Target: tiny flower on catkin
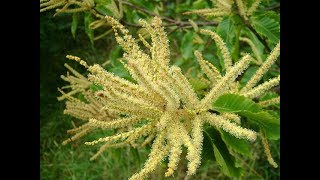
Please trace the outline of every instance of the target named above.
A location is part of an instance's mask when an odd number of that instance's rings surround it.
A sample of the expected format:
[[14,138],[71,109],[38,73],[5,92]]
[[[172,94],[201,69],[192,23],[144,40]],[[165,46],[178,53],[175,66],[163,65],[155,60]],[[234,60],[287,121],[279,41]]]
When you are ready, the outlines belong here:
[[[77,134],[65,143],[75,140],[97,128],[103,129],[117,129],[122,130],[110,136],[104,137],[84,143],[88,145],[104,144],[97,153],[90,159],[94,159],[109,147],[115,148],[125,146],[139,147],[151,142],[151,152],[142,169],[129,179],[147,179],[149,174],[156,169],[164,158],[168,157],[168,168],[164,176],[172,176],[178,166],[183,147],[186,147],[187,152],[186,159],[188,160],[187,175],[195,174],[201,163],[201,155],[203,139],[203,125],[207,123],[232,135],[237,138],[252,141],[256,139],[256,132],[241,126],[240,117],[235,114],[229,113],[214,114],[209,112],[212,103],[221,95],[232,92],[240,94],[241,88],[236,78],[247,68],[252,60],[251,56],[246,53],[237,63],[233,64],[230,53],[222,39],[217,33],[208,30],[200,29],[201,33],[212,37],[221,51],[225,62],[226,72],[223,76],[212,64],[204,60],[200,52],[196,51],[195,54],[203,71],[211,82],[211,90],[200,100],[188,80],[179,67],[170,65],[169,43],[160,18],[156,17],[149,23],[143,20],[138,21],[151,37],[151,43],[145,41],[141,35],[139,36],[144,45],[149,49],[150,54],[143,52],[134,38],[125,27],[112,17],[107,16],[105,18],[112,27],[117,41],[122,47],[124,51],[122,63],[129,72],[136,83],[131,82],[107,71],[99,65],[89,65],[78,57],[68,55],[69,59],[77,61],[89,71],[88,79],[78,75],[73,69],[67,68],[76,76],[63,79],[70,83],[71,90],[77,90],[72,94],[63,92],[63,98],[67,99],[66,113],[84,120],[86,124],[70,131]],[[280,81],[278,77],[255,87],[260,75],[256,75],[249,86],[245,86],[247,90],[242,93],[251,98],[261,95]],[[268,68],[275,60],[277,52],[272,52],[267,64],[262,64],[261,73],[265,73]],[[79,101],[74,97],[75,93],[82,93],[88,102]],[[103,87],[97,92],[90,91],[88,87],[93,84]]]
[[196,14],[201,16],[210,17],[216,17],[218,21],[222,19],[220,18],[224,16],[228,16],[232,15],[234,9],[236,8],[241,16],[242,17],[246,20],[255,13],[261,1],[262,0],[255,0],[252,2],[250,7],[248,7],[248,5],[247,1],[243,0],[211,0],[214,6],[213,8],[199,9],[189,11],[182,13],[186,15],[191,14]]

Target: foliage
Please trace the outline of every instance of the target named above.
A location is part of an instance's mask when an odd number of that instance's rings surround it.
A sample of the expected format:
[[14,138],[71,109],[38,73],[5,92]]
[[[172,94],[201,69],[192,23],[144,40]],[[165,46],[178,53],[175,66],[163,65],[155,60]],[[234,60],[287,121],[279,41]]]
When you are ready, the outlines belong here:
[[[130,179],[144,179],[159,173],[166,176],[183,175],[198,177],[200,172],[209,172],[216,168],[208,170],[213,161],[226,176],[240,178],[249,177],[247,163],[258,161],[251,152],[258,150],[256,139],[261,139],[261,147],[264,149],[267,161],[276,169],[279,156],[272,157],[273,150],[279,151],[279,145],[275,149],[273,144],[280,139],[279,98],[278,92],[270,93],[273,88],[279,85],[280,78],[277,60],[280,52],[279,31],[279,13],[275,10],[263,10],[280,2],[275,1],[247,0],[227,0],[170,2],[160,1],[155,2],[103,0],[52,0],[48,1],[40,1],[41,12],[56,9],[55,17],[70,18],[70,36],[75,40],[88,36],[86,42],[95,53],[103,56],[99,61],[82,55],[83,49],[76,55],[84,57],[86,62],[75,56],[68,55],[67,58],[77,61],[88,70],[89,75],[83,75],[83,69],[73,62],[64,65],[70,72],[60,77],[69,84],[59,89],[62,94],[57,100],[66,100],[64,113],[85,121],[67,132],[73,135],[62,144],[81,142],[80,138],[97,140],[86,142],[87,146],[105,142],[91,159],[99,163],[97,157],[107,155],[110,160],[117,158],[112,153],[118,148],[132,154],[131,162],[125,166],[118,158],[118,167],[136,166],[122,178],[128,178],[133,172],[138,171]],[[116,40],[120,47],[114,46],[115,42],[110,33],[114,31]],[[98,50],[106,44],[110,44],[105,52]],[[146,161],[141,171],[139,167],[142,161]],[[140,158],[143,153],[145,158]],[[79,143],[79,148],[83,148]]]

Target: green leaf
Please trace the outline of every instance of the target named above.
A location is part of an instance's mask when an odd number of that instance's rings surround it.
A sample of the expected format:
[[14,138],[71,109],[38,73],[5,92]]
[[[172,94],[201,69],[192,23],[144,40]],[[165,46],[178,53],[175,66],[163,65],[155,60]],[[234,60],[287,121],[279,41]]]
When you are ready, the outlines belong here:
[[239,53],[240,45],[239,40],[241,32],[242,27],[240,26],[236,26],[235,38],[234,45],[231,52],[231,56],[234,61],[235,59],[235,62],[237,62],[239,58]]
[[191,59],[193,56],[193,43],[192,45],[193,35],[194,35],[192,31],[188,31],[183,37],[182,40],[180,50],[182,54],[182,57],[185,59]]
[[265,37],[273,43],[278,43],[280,36],[280,24],[274,19],[268,16],[264,15],[260,15],[258,16],[253,16],[251,20],[252,24],[252,25],[257,32],[261,35]]
[[276,140],[280,138],[280,122],[279,118],[276,117],[267,112],[262,110],[260,106],[250,99],[240,95],[232,94],[227,94],[220,96],[213,104],[213,109],[220,112],[229,112],[236,113],[247,118],[248,120],[257,124],[262,128],[265,130],[267,138],[269,139]]
[[103,90],[103,87],[99,85],[95,84],[91,84],[93,85],[90,85],[89,89],[90,87],[90,91],[91,90],[94,92],[101,90]]
[[217,27],[216,31],[218,35],[219,34],[226,44],[226,45],[228,48],[229,52],[231,52],[234,42],[236,34],[235,31],[235,26],[231,16],[227,16],[221,21]]
[[256,12],[256,15],[259,16],[267,16],[272,19],[273,19],[278,22],[280,22],[280,17],[279,13],[278,13],[274,11],[262,11],[260,12]]
[[277,93],[273,92],[267,92],[265,95],[260,98],[260,101],[263,101],[271,99],[279,96]]
[[86,103],[90,103],[88,101],[82,93],[78,93],[77,98],[81,101]]
[[204,130],[203,137],[203,144],[201,156],[202,162],[201,164],[206,164],[203,162],[209,161],[207,160],[216,161],[216,159],[214,155],[213,147],[213,143],[211,138]]
[[76,32],[78,26],[79,18],[79,14],[78,13],[74,13],[72,17],[71,31],[73,38],[75,38]]
[[197,78],[191,78],[190,77],[189,82],[194,90],[197,91],[205,89],[209,87],[208,84],[207,84],[199,79]]
[[240,84],[242,87],[246,85],[246,84],[251,78],[255,73],[259,67],[257,66],[250,66],[245,72],[242,77],[240,81]]
[[230,177],[234,177],[239,178],[243,170],[239,167],[236,167],[235,159],[229,152],[226,145],[222,140],[218,132],[213,128],[209,128],[204,131],[204,135],[208,137],[211,140],[214,153],[214,155],[218,164],[219,164],[221,169],[223,173]]
[[99,4],[97,5],[96,5],[95,9],[100,13],[104,15],[110,15],[108,16],[113,15],[112,11],[109,10],[106,6],[106,5]]
[[257,49],[259,53],[260,57],[263,57],[264,49],[265,47],[264,46],[256,36],[254,33],[249,30],[245,28],[243,30],[248,37],[253,43]]
[[127,22],[138,24],[139,20],[140,19],[144,19],[146,16],[143,14],[139,13],[139,11],[134,10],[127,8],[129,7],[124,6],[124,12],[126,12],[125,14],[125,18],[129,21]]
[[240,113],[239,114],[244,116],[248,118],[248,120],[250,120],[258,124],[265,130],[267,138],[273,140],[278,140],[280,137],[280,123],[279,118],[274,117],[274,116],[269,113],[265,111],[262,111],[257,113],[253,113],[249,111],[245,111]]
[[148,2],[146,3],[145,1],[137,0],[131,0],[132,3],[137,6],[147,10],[152,11],[154,10],[155,6],[157,3],[153,2],[154,3]]
[[[235,37],[236,35],[235,26],[231,16],[226,16],[219,24],[217,27],[216,31],[224,41],[230,53],[232,52],[232,47],[234,47]],[[224,60],[220,51],[218,51],[219,61],[220,59],[220,64],[222,68],[222,70],[225,70]]]
[[208,2],[201,0],[197,0],[193,2],[192,3],[192,8],[195,9],[200,9],[207,8],[209,6],[208,3]]
[[130,148],[130,151],[132,155],[134,160],[135,160],[136,166],[137,167],[139,167],[141,164],[141,160],[138,150],[135,148]]
[[121,46],[117,46],[113,48],[109,56],[109,57],[111,64],[113,67],[120,66],[122,65],[120,61],[117,59],[121,58],[123,53],[122,54],[122,50]]
[[248,142],[246,140],[240,139],[237,138],[222,130],[219,130],[219,131],[221,135],[222,139],[227,146],[230,147],[236,152],[249,157],[252,157],[250,151]]
[[213,103],[213,108],[218,111],[221,112],[232,112],[236,113],[237,112],[248,111],[253,112],[257,112],[261,110],[261,108],[260,106],[250,99],[240,95],[232,94],[225,94],[221,96]]
[[126,70],[122,64],[116,67],[111,68],[109,71],[120,77],[121,77],[132,82],[136,82],[135,81],[131,76],[127,69]]
[[94,33],[93,29],[92,29],[88,26],[93,22],[93,18],[90,12],[85,12],[84,20],[85,32],[89,38],[92,45],[94,44]]

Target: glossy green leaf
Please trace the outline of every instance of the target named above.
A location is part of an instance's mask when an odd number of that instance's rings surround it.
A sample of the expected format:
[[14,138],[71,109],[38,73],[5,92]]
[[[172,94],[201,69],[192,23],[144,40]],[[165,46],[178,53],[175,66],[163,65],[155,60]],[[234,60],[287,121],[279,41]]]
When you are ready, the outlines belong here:
[[93,22],[93,18],[90,12],[85,12],[84,20],[85,32],[89,38],[92,45],[94,44],[94,33],[93,29],[92,29],[88,26]]
[[214,155],[213,143],[211,138],[204,130],[203,135],[203,144],[201,156],[202,158],[202,164],[206,164],[204,162],[209,160],[214,161],[216,161],[216,159]]
[[252,121],[260,125],[265,131],[268,139],[277,140],[280,138],[280,123],[279,118],[274,117],[274,116],[269,113],[265,111],[261,111],[256,113],[253,113],[249,111],[245,111],[240,113],[239,114],[248,118],[248,120]]
[[220,112],[229,112],[236,113],[247,118],[248,120],[257,124],[262,128],[265,130],[267,138],[270,139],[276,140],[280,138],[280,122],[279,118],[276,117],[267,112],[262,110],[260,106],[250,99],[240,95],[232,94],[227,94],[220,96],[213,104],[213,109]]
[[257,16],[253,16],[252,20],[251,18],[252,25],[257,32],[261,35],[265,37],[273,43],[278,43],[280,36],[280,26],[279,22],[278,22],[272,18],[265,15],[261,15]]
[[115,67],[121,65],[121,62],[117,59],[121,58],[123,53],[122,52],[122,47],[120,46],[116,46],[118,47],[114,47],[112,51],[110,53],[109,58],[112,66]]
[[79,14],[78,13],[74,13],[72,16],[71,31],[73,37],[74,39],[76,35],[76,31],[78,27],[79,19]]
[[240,139],[237,138],[222,130],[219,130],[219,131],[221,135],[222,139],[227,146],[230,147],[236,152],[246,156],[251,157],[251,155],[248,142],[246,140]]
[[232,17],[225,17],[219,24],[217,27],[216,31],[221,37],[224,41],[229,50],[230,53],[231,51],[234,43],[235,37],[236,35],[234,21],[233,23]]
[[242,87],[246,85],[246,84],[251,78],[255,73],[259,67],[257,66],[252,66],[248,67],[248,68],[243,75],[240,81],[240,84]]
[[205,136],[208,136],[211,140],[215,158],[221,169],[223,173],[230,177],[234,177],[239,178],[241,174],[242,169],[240,167],[236,167],[235,159],[229,152],[226,145],[221,138],[218,132],[218,131],[213,128],[209,128],[204,131]]
[[113,15],[112,11],[109,10],[106,6],[107,5],[98,4],[95,8],[98,12],[104,15]]
[[213,109],[214,109],[220,112],[232,112],[237,113],[245,111],[255,112],[259,112],[261,109],[261,107],[253,101],[250,99],[240,95],[232,94],[225,94],[221,96],[213,103]]
[[136,166],[137,167],[139,167],[141,164],[141,160],[138,150],[135,148],[130,148],[130,151],[132,155],[134,160],[135,160]]
[[101,90],[103,90],[103,87],[99,85],[95,84],[92,84],[92,86],[91,84],[89,88],[91,88],[89,89],[95,92]]
[[244,33],[245,31],[246,36],[252,41],[258,51],[258,54],[261,56],[259,57],[263,57],[264,53],[264,48],[265,48],[264,46],[256,36],[256,35],[249,30],[244,28],[243,31]]
[[206,85],[206,83],[202,81],[197,78],[191,78],[190,77],[189,82],[194,90],[197,91],[205,89],[209,87],[207,83]]
[[183,36],[180,49],[182,54],[182,57],[185,59],[189,59],[193,57],[193,52],[194,50],[192,41],[193,39],[193,35],[194,35],[192,31],[189,31]]

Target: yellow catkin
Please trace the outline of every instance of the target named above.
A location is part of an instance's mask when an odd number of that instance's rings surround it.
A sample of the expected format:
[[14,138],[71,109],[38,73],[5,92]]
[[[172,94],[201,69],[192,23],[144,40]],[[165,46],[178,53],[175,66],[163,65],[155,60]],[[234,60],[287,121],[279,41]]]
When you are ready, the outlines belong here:
[[249,38],[241,37],[239,39],[244,42],[248,43],[252,50],[254,54],[257,59],[257,62],[259,65],[263,63],[261,56],[259,54],[258,50],[251,40]]
[[172,118],[169,112],[165,112],[160,118],[158,124],[157,122],[157,127],[158,131],[162,131],[165,127],[166,129],[166,127],[168,123],[168,120],[169,122]]
[[65,93],[62,91],[61,90],[59,91],[64,93],[59,97],[57,98],[59,102],[60,101],[61,101],[67,98],[72,96],[73,95],[78,93],[79,92],[81,91],[79,90],[74,90],[67,93]]
[[67,131],[68,134],[73,134],[78,132],[84,129],[89,127],[89,123],[86,123],[78,127],[68,130]]
[[82,12],[88,10],[88,7],[80,7],[82,8],[68,9],[63,12],[65,13],[73,13]]
[[242,0],[235,0],[235,2],[236,2],[239,13],[245,20],[248,20],[248,18],[246,14],[247,8],[246,10],[246,6]]
[[176,66],[172,66],[170,70],[172,74],[172,76],[175,80],[176,83],[175,84],[178,90],[177,91],[177,92],[184,101],[186,105],[186,107],[190,108],[195,106],[195,105],[199,103],[199,100],[197,96],[192,87],[185,76],[182,73],[180,68]]
[[79,62],[79,64],[81,64],[83,66],[87,68],[89,67],[85,61],[84,61],[80,58],[76,56],[70,55],[68,55],[65,57],[71,60],[73,60]]
[[267,157],[268,162],[275,168],[279,167],[278,166],[277,164],[272,157],[268,143],[267,138],[266,139],[265,134],[263,130],[262,132],[262,141],[265,152],[265,153]]
[[141,41],[144,45],[146,47],[149,49],[151,49],[151,45],[147,42],[141,34],[138,34],[139,37]]
[[231,56],[226,45],[220,36],[216,33],[212,31],[205,29],[200,29],[200,33],[207,35],[211,35],[209,36],[216,42],[217,46],[220,50],[222,54],[224,60],[224,64],[227,71],[231,70],[232,62]]
[[219,17],[231,14],[232,6],[234,2],[233,0],[212,0],[212,1],[215,6],[214,8],[206,9],[202,9],[194,10],[182,13],[186,15],[189,14],[196,14],[209,17],[213,16],[218,17]]
[[42,12],[53,9],[57,8],[57,7],[65,5],[66,2],[62,1],[63,2],[58,2],[50,5],[44,8],[40,9],[40,12]]
[[275,104],[279,104],[280,102],[280,97],[277,97],[263,101],[260,101],[258,104],[261,106],[265,107]]
[[122,143],[112,144],[106,143],[106,144],[100,147],[99,151],[90,158],[90,161],[93,161],[94,160],[105,151],[109,148],[117,148],[122,147],[128,145],[127,143]]
[[[152,144],[149,156],[142,169],[131,177],[131,179],[147,179],[149,175],[160,163],[163,159],[169,156],[168,169],[164,176],[172,176],[178,166],[182,152],[182,146],[186,146],[187,152],[188,168],[187,175],[194,175],[201,162],[201,154],[203,139],[203,124],[208,123],[229,133],[235,137],[252,141],[256,140],[256,132],[240,126],[240,117],[231,113],[212,114],[208,112],[216,98],[226,93],[232,93],[239,94],[239,83],[236,79],[248,66],[252,60],[251,55],[244,55],[236,64],[232,65],[230,55],[223,41],[216,33],[206,30],[202,30],[204,34],[212,35],[225,60],[226,72],[223,76],[210,62],[204,60],[199,52],[195,52],[202,69],[210,80],[205,80],[212,89],[200,100],[188,80],[179,67],[170,65],[169,60],[170,54],[168,40],[160,18],[155,18],[149,23],[143,20],[140,21],[145,30],[151,37],[151,43],[143,42],[151,52],[145,52],[141,50],[137,42],[127,29],[114,18],[106,16],[104,20],[111,25],[117,41],[122,47],[124,51],[123,57],[120,61],[129,72],[135,81],[131,82],[108,72],[99,65],[89,65],[79,57],[68,55],[67,58],[77,61],[87,69],[89,73],[87,77],[82,75],[68,65],[65,66],[71,73],[61,77],[70,85],[62,87],[60,100],[66,100],[66,106],[65,113],[83,120],[85,124],[68,132],[75,136],[64,142],[64,144],[77,139],[97,128],[117,129],[114,134],[87,142],[86,145],[94,145],[104,142],[99,151],[90,159],[93,160],[110,147],[128,146],[132,148],[142,147],[148,143]],[[254,88],[251,87],[243,93],[253,97],[259,95],[278,83],[279,79],[271,80]],[[209,12],[227,12],[229,7],[234,2],[229,0],[216,0],[218,8]],[[95,92],[90,88],[93,84],[103,88]],[[78,99],[77,94],[82,94],[84,98]],[[197,78],[204,79],[202,74]],[[272,52],[270,56],[274,56],[277,54]],[[69,91],[64,92],[67,88]]]
[[280,75],[277,77],[273,78],[268,81],[263,83],[264,84],[261,84],[247,92],[243,94],[245,96],[251,98],[255,98],[263,94],[270,89],[275,86],[279,85],[280,81]]
[[87,80],[87,78],[86,78],[74,69],[69,65],[66,63],[65,62],[64,66],[77,77],[81,79]]
[[198,32],[199,29],[197,24],[191,19],[188,19],[189,22],[193,28],[195,32]]
[[145,163],[143,168],[137,173],[132,176],[131,176],[129,180],[137,180],[146,179],[149,174],[150,173],[155,170],[156,167],[163,159],[168,153],[169,152],[169,148],[168,146],[164,146],[163,143],[165,136],[165,131],[162,131],[156,138],[151,148],[151,151],[147,160]]
[[214,84],[221,79],[221,77],[220,73],[216,67],[215,67],[210,63],[204,60],[200,52],[199,51],[195,51],[194,53],[197,58],[201,68],[207,76],[212,83]]
[[186,15],[189,14],[199,14],[208,13],[212,12],[212,9],[202,9],[198,10],[195,10],[182,13]]
[[154,126],[155,125],[151,123],[149,124],[148,124],[130,131],[121,133],[113,136],[103,137],[105,138],[100,138],[97,140],[96,140],[89,142],[85,142],[86,145],[94,145],[101,142],[115,141],[119,140],[123,140],[130,136],[134,134],[143,135],[144,132],[150,132]]
[[233,2],[233,0],[215,0],[216,3],[218,7],[228,10],[231,9]]
[[103,109],[107,111],[114,112],[112,113],[124,114],[124,113],[129,115],[142,116],[146,118],[154,119],[157,118],[162,115],[162,112],[152,108],[148,107],[144,107],[128,106],[124,105],[126,104],[121,104],[121,102],[119,102],[116,104],[113,102],[106,102],[106,106]]
[[177,131],[176,130],[177,127],[174,125],[173,124],[170,128],[170,133],[169,131],[168,137],[169,143],[171,147],[169,156],[169,160],[167,172],[165,174],[166,177],[173,175],[174,172],[177,168],[180,158],[180,156],[182,152],[182,142]]
[[148,136],[140,146],[141,147],[143,147],[150,143],[155,137],[155,134],[152,134]]
[[207,108],[211,106],[211,102],[219,95],[223,93],[224,92],[223,89],[227,89],[226,88],[230,82],[233,82],[236,78],[239,75],[247,68],[251,60],[251,56],[250,55],[246,55],[225,74],[225,76],[223,76],[217,85],[213,88],[211,90],[201,101],[199,109]]
[[261,79],[264,74],[268,71],[272,64],[276,61],[278,56],[279,56],[280,52],[280,41],[272,51],[266,60],[260,67],[247,83],[241,90],[240,92],[245,92],[249,90],[257,84]]
[[218,10],[220,11],[214,11],[207,13],[203,13],[204,16],[215,16],[219,17],[220,16],[224,16],[229,14],[229,12],[222,11]]
[[60,1],[52,0],[48,1],[50,0],[40,0],[40,8],[41,8],[45,6],[49,6],[58,2]]
[[249,9],[248,8],[247,15],[248,17],[252,15],[257,9],[261,1],[262,0],[254,0],[254,1]]
[[92,128],[90,127],[86,127],[88,128],[85,128],[81,131],[75,134],[75,135],[68,139],[62,142],[62,146],[63,145],[69,144],[68,143],[76,140],[84,136],[90,132],[91,129],[92,131]]
[[89,120],[90,124],[90,126],[98,127],[103,128],[112,128],[112,129],[124,127],[130,124],[136,123],[142,120],[138,117],[129,117],[127,118],[120,118],[110,121],[104,122],[106,121],[100,121],[95,119],[91,119]]
[[203,134],[202,129],[203,122],[200,117],[196,116],[194,120],[192,122],[192,132],[191,132],[193,144],[195,149],[194,160],[193,162],[190,162],[190,174],[196,173],[194,172],[197,170],[201,163],[201,157],[203,138]]
[[225,118],[238,124],[241,124],[241,120],[239,115],[231,113],[221,113],[221,116]]
[[237,138],[242,139],[246,139],[250,141],[255,141],[255,140],[257,136],[256,132],[252,131],[252,130],[241,127],[234,123],[228,121],[221,117],[214,114],[209,114],[207,113],[204,117],[210,124],[218,128],[220,128],[236,137]]
[[57,16],[58,14],[63,13],[66,9],[67,11],[67,9],[71,4],[72,3],[67,3],[60,9],[56,9],[57,12],[52,16]]

